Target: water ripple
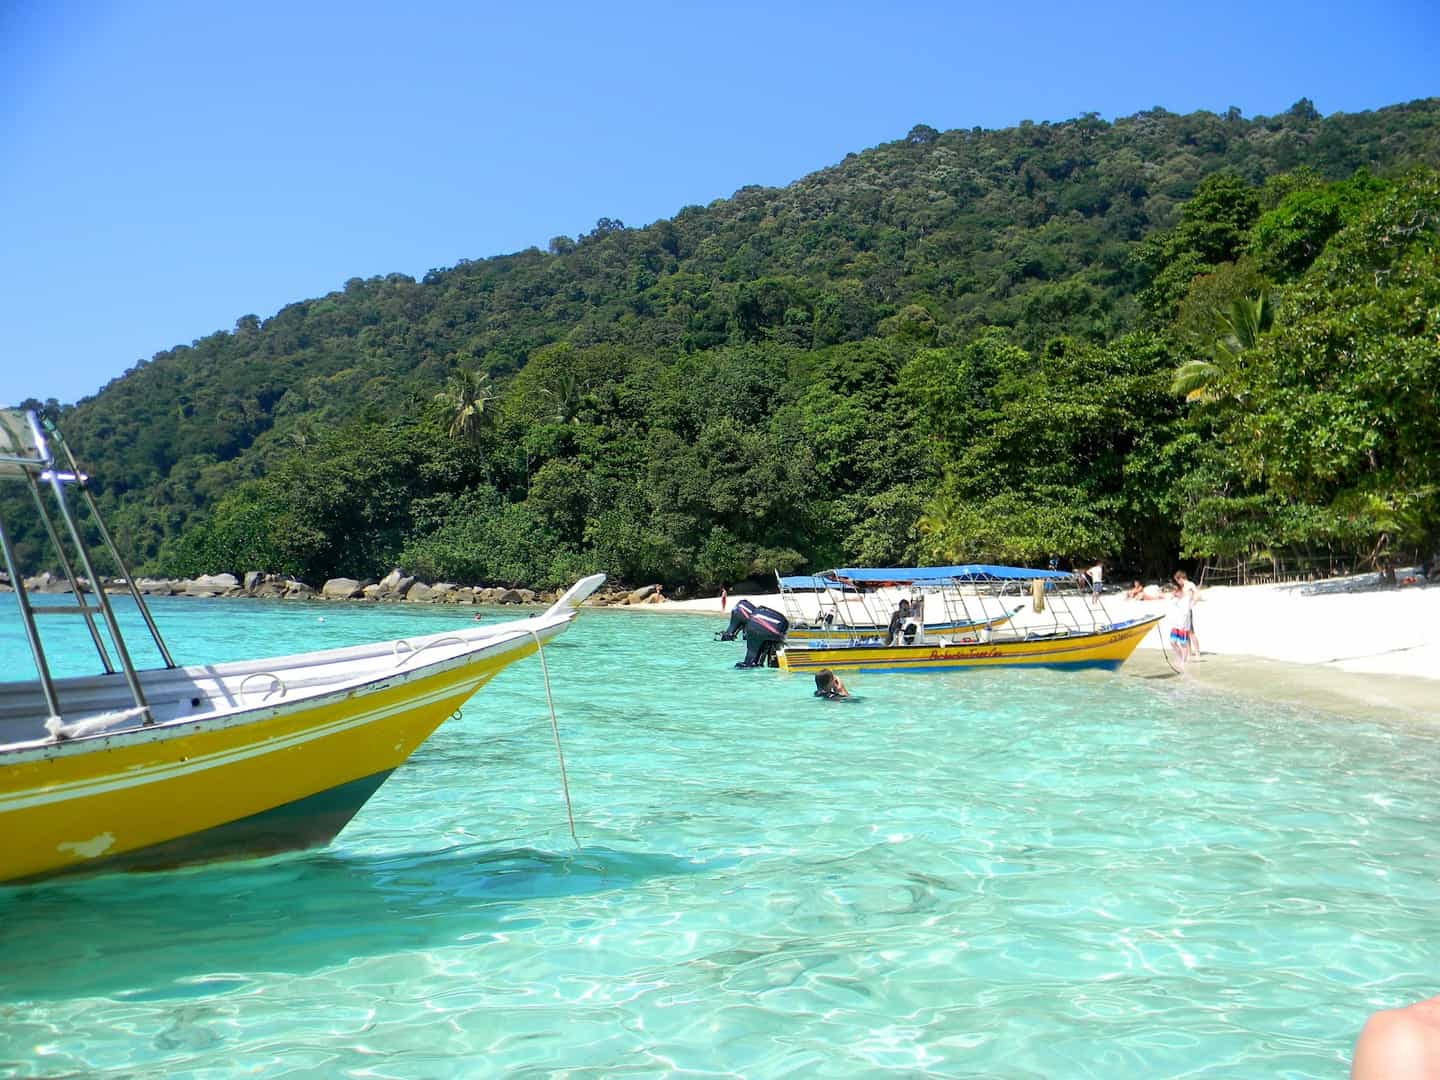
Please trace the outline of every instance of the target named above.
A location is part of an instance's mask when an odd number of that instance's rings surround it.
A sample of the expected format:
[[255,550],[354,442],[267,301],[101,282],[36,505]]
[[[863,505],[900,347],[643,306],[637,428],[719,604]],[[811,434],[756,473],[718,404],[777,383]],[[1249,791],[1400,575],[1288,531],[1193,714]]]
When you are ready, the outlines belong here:
[[[862,700],[839,708],[815,701],[804,678],[729,670],[736,647],[712,643],[708,621],[590,612],[550,657],[583,849],[569,845],[538,666],[512,668],[424,746],[328,850],[247,864],[0,891],[0,1075],[373,1076],[849,1076],[886,1073],[1000,1077],[1338,1075],[1368,1011],[1431,992],[1440,961],[1440,739],[1390,722],[1341,721],[1117,675],[988,672],[920,679],[860,675],[848,681]],[[442,628],[455,614],[326,605],[323,634],[307,606],[184,602],[156,605],[187,660],[222,660],[262,639],[294,648]]]

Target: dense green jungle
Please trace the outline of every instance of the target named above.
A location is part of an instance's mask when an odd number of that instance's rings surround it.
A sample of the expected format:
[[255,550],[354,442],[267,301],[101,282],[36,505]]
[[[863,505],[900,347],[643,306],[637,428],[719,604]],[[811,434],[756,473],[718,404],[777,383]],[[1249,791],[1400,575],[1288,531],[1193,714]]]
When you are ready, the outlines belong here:
[[[1152,575],[1183,561],[1331,558],[1356,566],[1433,548],[1440,530],[1440,98],[1361,113],[1324,116],[1306,99],[1279,116],[1148,111],[1110,122],[1094,116],[994,130],[925,127],[777,189],[753,187],[640,228],[602,218],[591,233],[427,273],[348,280],[340,290],[155,355],[74,406],[44,403],[88,468],[119,544],[141,571],[176,575],[265,569],[316,582],[337,574],[373,579],[395,565],[429,580],[550,587],[599,568],[624,581],[703,590],[792,569],[963,560],[1093,560]],[[14,537],[22,566],[49,565],[38,528],[22,525]]]

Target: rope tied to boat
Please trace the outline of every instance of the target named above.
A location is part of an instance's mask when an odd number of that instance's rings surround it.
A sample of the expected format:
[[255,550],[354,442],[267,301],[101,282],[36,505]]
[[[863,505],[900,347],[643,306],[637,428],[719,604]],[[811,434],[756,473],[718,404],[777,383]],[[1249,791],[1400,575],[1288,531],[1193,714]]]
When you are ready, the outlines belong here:
[[259,678],[267,678],[273,681],[262,697],[262,701],[268,700],[272,695],[286,696],[287,690],[284,681],[277,675],[271,672],[253,672],[241,680],[237,692],[240,697],[244,697],[251,692],[246,688],[252,680]]
[[580,848],[575,826],[567,773],[548,673],[548,667],[540,637],[534,629],[529,629],[529,633],[535,640],[541,665],[546,696],[559,767],[570,835],[576,847]]
[[1176,668],[1169,656],[1169,645],[1161,628],[1161,621],[1156,621],[1155,626],[1156,632],[1161,642],[1160,649],[1167,664],[1176,675],[1182,675],[1183,673],[1180,669]]

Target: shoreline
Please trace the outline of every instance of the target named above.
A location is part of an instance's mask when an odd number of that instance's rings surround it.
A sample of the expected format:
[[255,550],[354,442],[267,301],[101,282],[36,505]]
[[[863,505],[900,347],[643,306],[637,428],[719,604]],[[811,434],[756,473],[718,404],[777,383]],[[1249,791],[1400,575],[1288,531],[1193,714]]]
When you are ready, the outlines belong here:
[[[1127,677],[1182,681],[1206,692],[1227,693],[1346,716],[1395,719],[1440,726],[1440,587],[1380,588],[1374,575],[1309,583],[1211,587],[1202,590],[1194,619],[1203,655],[1178,676],[1168,663],[1160,635],[1147,635],[1118,673]],[[276,578],[242,584],[219,578],[162,582],[176,589],[141,589],[151,596],[276,599],[367,605],[379,602],[441,607],[532,605],[552,599],[546,594],[520,590],[426,586],[424,600],[387,589],[342,579],[325,583],[333,588],[286,593]],[[728,619],[735,600],[784,610],[778,593],[733,595],[722,611],[718,597],[658,601],[649,596],[625,602],[625,592],[615,592],[603,602],[587,601],[585,608]],[[1170,612],[1168,602],[1126,600],[1113,593],[1104,602],[1111,619]],[[254,584],[271,584],[273,589],[254,588]]]
[[1191,685],[1203,691],[1291,706],[1352,719],[1398,721],[1440,729],[1440,691],[1434,678],[1405,674],[1358,672],[1322,665],[1299,663],[1246,654],[1211,655],[1190,663],[1184,676],[1176,675],[1158,649],[1138,650],[1118,671],[1121,676]]
[[[1168,665],[1160,636],[1148,634],[1118,673],[1133,678],[1182,681],[1208,692],[1227,693],[1357,718],[1400,720],[1440,726],[1440,587],[1377,588],[1368,576],[1315,583],[1216,587],[1202,590],[1194,619],[1203,654],[1180,676]],[[642,605],[639,610],[726,618],[716,598]],[[1116,619],[1171,610],[1168,603],[1105,597],[1106,610]],[[781,608],[778,594],[745,596],[754,604]]]

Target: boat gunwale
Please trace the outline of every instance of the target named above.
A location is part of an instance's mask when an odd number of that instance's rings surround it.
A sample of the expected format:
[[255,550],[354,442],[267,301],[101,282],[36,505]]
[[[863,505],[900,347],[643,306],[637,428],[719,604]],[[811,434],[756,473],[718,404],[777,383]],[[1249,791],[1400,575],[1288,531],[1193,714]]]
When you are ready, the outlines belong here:
[[[400,638],[312,652],[173,668],[152,668],[143,672],[150,684],[190,679],[223,680],[241,675],[261,673],[279,660],[290,661],[293,668],[392,656],[401,661],[406,654],[393,654],[394,642],[420,643],[415,652],[447,638],[458,638],[453,648],[467,647],[450,655],[440,654],[412,668],[369,672],[271,705],[236,706],[195,716],[180,716],[142,726],[119,727],[60,739],[52,737],[0,744],[0,769],[25,763],[111,749],[115,746],[167,741],[282,717],[300,710],[314,708],[333,697],[370,695],[406,682],[462,667],[485,655],[502,655],[533,640],[532,633],[544,640],[552,638],[576,617],[574,609],[491,625],[482,636],[473,631],[441,632],[414,639]],[[56,680],[57,687],[84,685],[105,676],[89,675]]]

